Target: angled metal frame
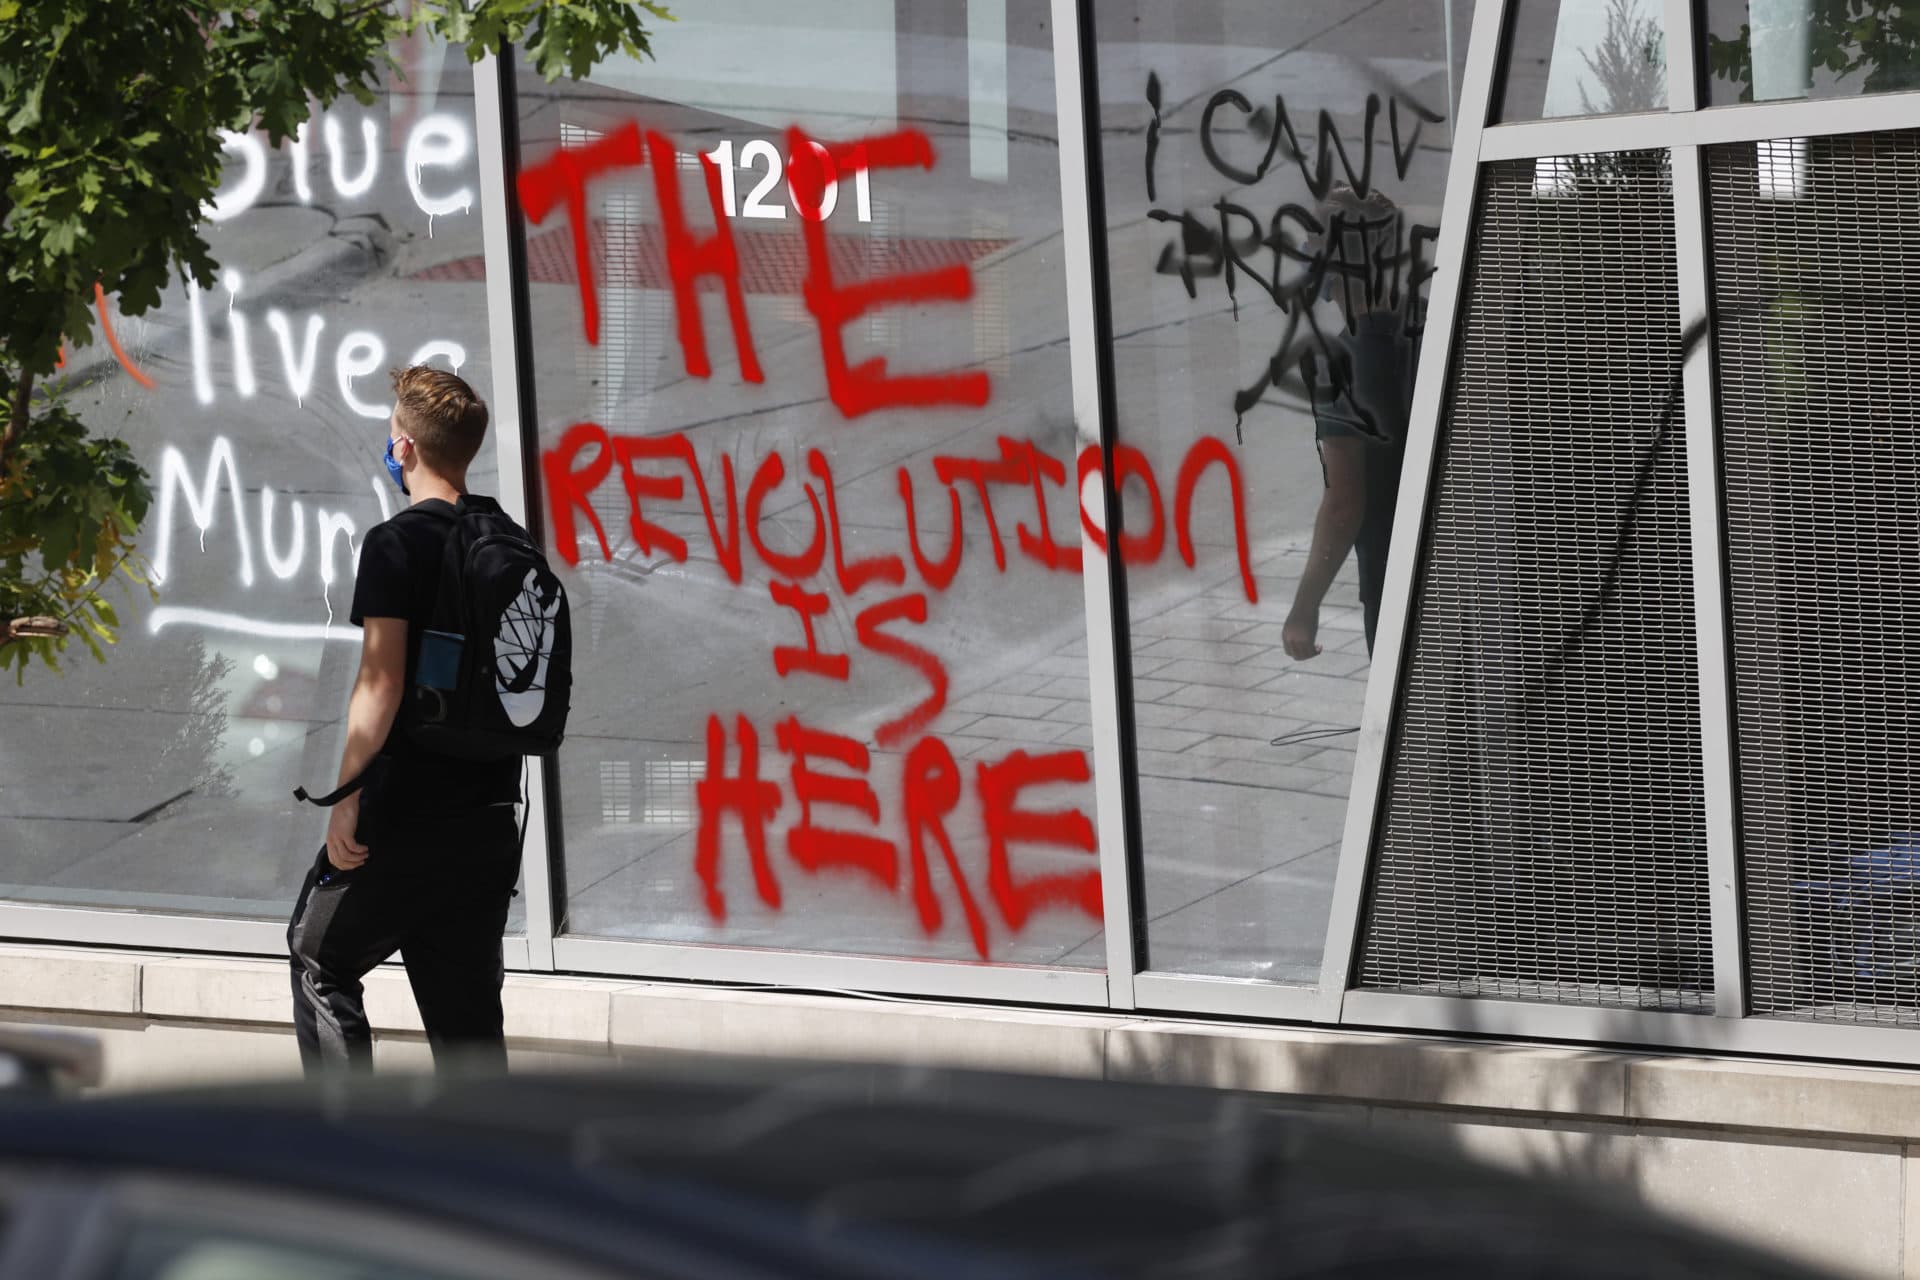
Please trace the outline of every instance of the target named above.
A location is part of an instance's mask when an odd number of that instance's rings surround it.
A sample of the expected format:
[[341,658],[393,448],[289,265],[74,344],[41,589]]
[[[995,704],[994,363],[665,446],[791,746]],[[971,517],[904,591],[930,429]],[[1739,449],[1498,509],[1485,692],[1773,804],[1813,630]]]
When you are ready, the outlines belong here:
[[[1338,881],[1318,1019],[1356,1026],[1598,1042],[1656,1044],[1705,1050],[1920,1063],[1920,1036],[1906,1028],[1748,1016],[1738,845],[1723,515],[1713,363],[1705,343],[1690,352],[1682,374],[1685,422],[1715,989],[1714,1014],[1698,1015],[1350,989],[1392,717],[1398,694],[1413,584],[1452,346],[1459,321],[1460,277],[1472,219],[1456,211],[1470,207],[1484,163],[1584,152],[1660,148],[1672,153],[1680,331],[1711,319],[1708,213],[1702,179],[1702,148],[1709,145],[1920,126],[1920,93],[1706,108],[1699,100],[1693,3],[1665,0],[1669,59],[1668,111],[1487,126],[1471,143],[1457,136],[1443,222],[1442,269],[1435,281],[1428,328],[1444,323],[1445,340],[1423,350],[1377,651]],[[1506,0],[1483,0],[1478,8],[1461,115],[1483,121],[1496,85],[1487,73],[1503,42]]]
[[1376,817],[1383,798],[1390,734],[1407,651],[1408,618],[1424,534],[1425,513],[1438,455],[1438,438],[1457,323],[1464,306],[1465,269],[1475,211],[1482,144],[1498,87],[1496,71],[1510,0],[1482,0],[1476,5],[1455,130],[1424,332],[1430,336],[1422,345],[1371,672],[1369,676],[1318,994],[1318,1021],[1338,1022],[1357,954]]
[[1698,146],[1911,127],[1920,117],[1920,91],[1809,101],[1798,100],[1710,107],[1697,110],[1556,119],[1488,127],[1483,137],[1479,157],[1482,162],[1590,152]]
[[[1746,962],[1741,907],[1732,728],[1723,505],[1718,475],[1719,452],[1712,357],[1705,341],[1683,354],[1682,397],[1686,451],[1704,809],[1716,1018],[1737,1020],[1747,1014]],[[1702,151],[1698,144],[1684,143],[1670,148],[1679,312],[1677,320],[1684,335],[1711,315],[1707,209],[1702,180]],[[1701,108],[1691,0],[1667,0],[1667,30],[1671,111],[1688,114]]]

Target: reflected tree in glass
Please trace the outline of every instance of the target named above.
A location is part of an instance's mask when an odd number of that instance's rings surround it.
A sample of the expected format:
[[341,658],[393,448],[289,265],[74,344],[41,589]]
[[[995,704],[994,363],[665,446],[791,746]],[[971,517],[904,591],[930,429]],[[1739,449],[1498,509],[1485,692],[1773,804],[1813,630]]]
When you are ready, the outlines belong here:
[[[1707,66],[1714,78],[1738,89],[1737,101],[1746,102],[1786,98],[1842,96],[1846,93],[1885,93],[1920,88],[1920,6],[1903,0],[1747,0],[1747,20],[1734,28],[1731,13],[1741,6],[1715,4],[1706,43]],[[1716,92],[1715,101],[1727,100]]]
[[1658,16],[1643,14],[1634,0],[1609,0],[1605,35],[1600,44],[1582,55],[1602,98],[1596,101],[1583,82],[1580,93],[1586,115],[1619,114],[1659,110],[1667,98],[1667,75],[1663,27]]

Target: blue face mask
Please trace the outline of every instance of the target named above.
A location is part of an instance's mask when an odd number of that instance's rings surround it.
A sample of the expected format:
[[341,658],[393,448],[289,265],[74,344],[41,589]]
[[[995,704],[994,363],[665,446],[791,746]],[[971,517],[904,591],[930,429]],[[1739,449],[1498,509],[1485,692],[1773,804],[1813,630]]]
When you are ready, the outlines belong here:
[[384,461],[386,469],[395,486],[399,488],[403,495],[410,495],[404,479],[404,470],[402,465],[393,455],[394,439],[390,436],[386,443],[384,454]]

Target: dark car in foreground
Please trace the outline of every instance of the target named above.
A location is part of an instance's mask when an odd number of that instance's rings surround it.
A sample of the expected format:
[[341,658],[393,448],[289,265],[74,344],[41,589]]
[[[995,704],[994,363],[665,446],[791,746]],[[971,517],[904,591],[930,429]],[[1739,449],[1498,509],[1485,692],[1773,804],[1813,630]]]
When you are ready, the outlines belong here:
[[1385,1136],[1275,1109],[1273,1098],[1213,1091],[898,1068],[694,1060],[639,1072],[499,1078],[381,1078],[78,1100],[0,1096],[0,1280],[488,1280],[533,1277],[1140,1277],[1545,1278],[1793,1277],[1810,1274],[1649,1217]]

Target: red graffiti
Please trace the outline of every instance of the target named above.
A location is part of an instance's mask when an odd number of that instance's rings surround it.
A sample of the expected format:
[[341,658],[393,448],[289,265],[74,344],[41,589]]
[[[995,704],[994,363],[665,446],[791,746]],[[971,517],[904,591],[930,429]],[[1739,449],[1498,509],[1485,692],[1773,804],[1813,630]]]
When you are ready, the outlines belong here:
[[944,483],[953,486],[964,480],[973,486],[987,524],[996,568],[1004,573],[1007,563],[1005,550],[994,514],[988,485],[1025,485],[1028,481],[1028,466],[1025,454],[1016,448],[1008,448],[1013,442],[1000,437],[1001,457],[996,460],[937,456],[933,459],[936,476]]
[[[979,502],[999,574],[1007,572],[1008,554],[991,496],[995,486],[1031,492],[1035,506],[1034,524],[1016,523],[1016,539],[1022,556],[1054,572],[1081,572],[1080,548],[1056,542],[1047,513],[1047,488],[1065,485],[1066,467],[1030,442],[999,436],[997,458],[935,455],[931,464],[947,495],[949,537],[941,559],[929,559],[921,539],[913,475],[907,466],[897,470],[906,542],[904,550],[848,560],[837,486],[828,460],[818,449],[808,452],[809,480],[802,485],[814,526],[802,550],[781,552],[768,545],[763,529],[769,499],[788,478],[787,461],[776,451],[761,461],[746,495],[746,537],[771,575],[801,583],[822,570],[831,551],[834,580],[848,597],[877,582],[904,585],[908,560],[931,592],[944,593],[963,567],[965,540],[961,490],[971,490]],[[678,561],[690,554],[683,539],[640,514],[643,500],[675,501],[685,495],[682,477],[635,470],[636,461],[677,462],[695,482],[714,556],[735,584],[743,582],[740,517],[732,455],[720,453],[720,472],[726,500],[726,533],[722,533],[705,473],[685,433],[656,437],[617,435],[590,421],[571,427],[541,460],[558,555],[569,564],[578,564],[578,517],[584,514],[606,559],[614,559],[611,546],[591,499],[618,461],[630,504],[629,527],[643,555],[659,550]],[[1238,569],[1248,601],[1258,601],[1248,540],[1242,474],[1227,445],[1214,436],[1196,439],[1179,468],[1172,522],[1179,554],[1190,568],[1197,562],[1192,526],[1198,485],[1210,467],[1225,469]],[[1165,554],[1168,519],[1160,485],[1150,460],[1139,449],[1121,444],[1113,451],[1120,483],[1142,489],[1149,518],[1144,532],[1122,534],[1120,555],[1129,564],[1154,564]],[[1101,471],[1100,450],[1088,445],[1076,459],[1077,490]],[[1109,540],[1076,494],[1081,526],[1095,547],[1105,553]]]
[[1191,516],[1194,493],[1200,478],[1207,466],[1217,463],[1227,469],[1239,571],[1248,602],[1258,602],[1258,593],[1250,566],[1241,475],[1237,462],[1223,441],[1213,437],[1201,437],[1194,442],[1180,468],[1175,503],[1175,521],[1180,555],[1189,568],[1195,567],[1196,558],[1191,535]]
[[965,878],[944,825],[945,818],[957,807],[962,792],[959,772],[950,750],[937,738],[928,737],[916,744],[907,757],[903,788],[903,796],[915,906],[924,930],[931,937],[943,924],[943,912],[932,886],[924,842],[930,834],[939,848],[958,895],[976,953],[983,959],[988,955],[986,923]]
[[896,746],[927,727],[945,706],[949,679],[943,663],[928,650],[881,631],[881,625],[900,619],[923,625],[928,617],[926,597],[918,593],[887,601],[863,610],[856,618],[856,634],[862,645],[876,653],[892,658],[912,668],[925,678],[930,688],[929,696],[905,714],[880,726],[876,731],[876,740],[883,746]]
[[844,682],[849,678],[850,662],[848,655],[823,653],[818,647],[813,620],[828,613],[830,602],[826,593],[808,593],[798,583],[776,580],[769,583],[770,595],[776,604],[794,609],[800,618],[805,642],[804,647],[774,646],[772,654],[777,675],[784,678],[797,671],[818,675]]
[[810,449],[808,456],[808,469],[822,482],[831,537],[832,552],[836,578],[843,592],[850,597],[868,583],[877,580],[897,586],[905,582],[905,568],[898,555],[872,556],[848,564],[844,557],[843,533],[838,508],[836,489],[829,462],[819,449]]
[[781,807],[778,784],[759,779],[758,736],[745,716],[736,717],[741,771],[729,777],[725,769],[725,733],[719,717],[710,715],[707,722],[707,758],[705,774],[695,788],[700,817],[696,845],[695,871],[702,882],[707,909],[714,920],[726,919],[726,901],[719,884],[720,820],[730,810],[737,814],[742,824],[759,896],[767,905],[778,909],[782,898],[767,850],[767,825]]
[[985,372],[889,375],[884,357],[874,357],[849,368],[843,340],[844,326],[882,305],[971,299],[973,288],[970,270],[957,264],[929,271],[876,278],[843,286],[834,280],[822,210],[830,162],[836,171],[850,175],[864,169],[934,167],[933,149],[925,134],[910,130],[848,143],[819,144],[796,127],[789,129],[789,172],[806,244],[809,269],[801,294],[819,326],[823,362],[830,398],[846,417],[855,418],[882,408],[944,405],[983,406],[990,398],[990,381]]
[[676,152],[672,143],[658,133],[648,132],[647,139],[675,303],[677,330],[689,375],[705,379],[711,372],[695,287],[698,278],[709,275],[720,278],[733,328],[742,378],[751,384],[765,381],[751,339],[737,254],[715,162],[703,153],[699,159],[713,213],[715,232],[704,240],[695,237],[688,228],[679,193]]
[[1016,808],[1021,789],[1048,783],[1085,783],[1091,779],[1084,752],[1072,751],[1036,756],[1017,750],[997,764],[976,766],[986,825],[989,864],[988,887],[1010,927],[1020,930],[1033,910],[1052,905],[1071,906],[1096,919],[1101,917],[1101,885],[1098,867],[1079,872],[1017,878],[1013,873],[1008,845],[1014,842],[1055,845],[1094,854],[1097,844],[1091,823],[1080,810],[1034,811]]
[[749,539],[762,560],[773,573],[798,580],[805,580],[821,567],[826,549],[825,519],[818,496],[810,484],[804,487],[814,518],[814,533],[805,551],[795,554],[773,552],[763,541],[760,532],[762,509],[766,496],[786,478],[785,464],[778,453],[771,453],[762,463],[748,489],[746,508],[746,526]]
[[961,510],[958,492],[949,485],[947,492],[950,509],[950,536],[948,550],[944,558],[937,564],[926,559],[920,544],[910,470],[904,466],[898,469],[898,484],[904,505],[911,557],[922,577],[933,590],[945,592],[958,570],[964,546],[961,524]]
[[629,527],[643,555],[653,555],[656,544],[672,560],[683,561],[687,558],[687,543],[675,533],[645,519],[642,513],[642,498],[647,497],[678,501],[684,492],[683,478],[679,475],[667,476],[643,474],[633,469],[635,460],[677,456],[676,439],[672,437],[622,436],[613,441],[614,455],[619,464],[630,507]]
[[[933,454],[922,463],[945,494],[947,538],[937,560],[922,542],[913,466],[896,468],[903,522],[872,518],[848,528],[829,448],[809,448],[802,463],[775,450],[754,461],[742,504],[731,453],[702,462],[689,435],[631,436],[582,421],[541,457],[558,552],[565,564],[578,564],[582,518],[606,560],[616,556],[595,497],[616,469],[628,508],[626,534],[640,557],[693,558],[688,477],[699,499],[712,558],[735,586],[746,581],[742,533],[766,573],[769,602],[793,616],[768,643],[777,676],[845,683],[884,659],[918,678],[866,740],[805,724],[791,713],[774,725],[774,746],[787,757],[785,786],[762,773],[759,735],[745,715],[734,715],[734,767],[721,715],[706,718],[706,773],[696,786],[695,869],[711,919],[727,919],[722,857],[727,823],[737,821],[758,900],[778,911],[784,897],[769,838],[789,788],[799,816],[784,832],[784,856],[804,874],[847,873],[897,897],[904,851],[913,911],[930,937],[947,917],[933,882],[936,850],[977,955],[990,957],[987,904],[1016,933],[1041,911],[1064,910],[1099,920],[1104,902],[1097,859],[1094,824],[1080,807],[1042,807],[1027,792],[1046,787],[1085,787],[1092,775],[1085,751],[1013,752],[973,767],[975,815],[985,836],[984,894],[968,881],[948,831],[966,799],[962,772],[947,744],[927,732],[947,706],[952,680],[943,660],[917,631],[965,567],[966,496],[977,502],[997,574],[1015,573],[999,521],[1031,499],[1012,529],[1019,556],[1048,572],[1083,573],[1085,544],[1105,555],[1109,540],[1084,498],[1106,465],[1099,447],[1055,458],[1032,440],[998,435],[992,457]],[[842,336],[845,325],[885,305],[969,300],[973,282],[965,265],[844,282],[836,277],[823,215],[827,181],[868,168],[929,168],[932,145],[912,130],[852,143],[820,144],[790,129],[788,171],[805,246],[804,302],[818,325],[828,396],[849,419],[886,408],[986,404],[991,383],[981,371],[892,374],[881,357],[850,364]],[[713,161],[700,158],[715,230],[696,235],[681,205],[678,155],[665,136],[630,125],[584,149],[562,152],[521,176],[521,199],[534,222],[564,205],[571,222],[589,341],[597,341],[598,308],[585,211],[586,185],[598,174],[651,161],[682,353],[690,376],[711,377],[697,289],[715,279],[725,295],[744,381],[762,381],[745,310],[741,267]],[[1240,577],[1249,601],[1256,600],[1239,463],[1220,439],[1198,439],[1181,460],[1170,513],[1150,458],[1132,445],[1112,447],[1112,491],[1141,505],[1142,518],[1117,536],[1119,558],[1130,566],[1157,563],[1166,553],[1169,525],[1183,563],[1196,567],[1192,522],[1199,483],[1213,467],[1224,470]],[[1081,536],[1061,539],[1050,516],[1069,484]],[[899,768],[897,806],[883,802],[876,767]],[[812,528],[797,544],[782,515],[811,512]],[[825,635],[823,620],[852,614],[852,637]],[[790,476],[800,494],[781,493]]]
[[[157,383],[133,363],[121,346],[108,313],[106,296],[100,283],[96,282],[94,289],[96,310],[105,339],[114,358],[136,383],[150,391],[156,389]],[[62,347],[59,367],[64,367],[65,351],[63,342]]]
[[[607,431],[597,423],[581,422],[569,428],[555,447],[544,452],[542,464],[556,551],[567,565],[578,564],[579,557],[575,518],[576,510],[584,512],[597,537],[604,559],[614,559],[607,535],[589,498],[613,467],[615,452]],[[592,462],[583,470],[576,467],[577,458],[590,444],[599,446]]]
[[[835,805],[863,813],[870,823],[879,823],[879,799],[866,779],[871,763],[868,748],[853,738],[805,727],[791,716],[776,727],[778,745],[793,758],[791,780],[801,815],[786,836],[789,854],[798,865],[810,872],[837,866],[866,872],[891,891],[898,886],[898,850],[891,842],[869,834],[819,827],[813,823],[813,805]],[[810,758],[835,761],[854,776],[822,773],[808,767]]]
[[599,307],[590,244],[590,229],[586,209],[586,185],[598,174],[641,165],[644,159],[639,126],[630,122],[583,147],[561,149],[541,163],[520,170],[517,187],[522,208],[530,221],[538,225],[556,208],[564,205],[571,223],[586,339],[590,345],[597,345],[599,333]]
[[[819,328],[823,368],[830,400],[850,419],[887,407],[982,406],[990,400],[990,378],[981,370],[890,375],[884,356],[849,365],[843,332],[846,325],[882,306],[971,299],[972,275],[964,263],[843,283],[836,280],[822,206],[830,176],[883,168],[932,168],[935,153],[925,134],[911,130],[850,142],[819,144],[796,127],[789,131],[788,179],[798,208],[808,267],[800,291]],[[522,209],[536,226],[562,206],[569,217],[587,341],[597,345],[599,333],[598,283],[592,270],[592,226],[586,212],[586,190],[595,176],[651,161],[664,249],[675,302],[677,334],[689,376],[705,378],[712,375],[695,287],[702,277],[717,278],[725,295],[744,381],[763,382],[746,312],[740,263],[716,165],[704,154],[698,159],[714,217],[714,232],[703,238],[690,231],[680,195],[678,151],[667,136],[629,122],[584,147],[563,149],[520,172],[518,187]]]
[[[1036,756],[1016,750],[1001,761],[977,766],[979,814],[988,840],[987,892],[1007,926],[1016,932],[1039,909],[1062,908],[1101,918],[1099,870],[1019,876],[1013,869],[1013,845],[1046,846],[1091,854],[1095,847],[1092,822],[1080,808],[1044,811],[1019,807],[1021,790],[1049,784],[1085,784],[1091,776],[1084,752],[1072,751]],[[860,740],[805,725],[794,715],[775,725],[775,743],[788,758],[788,780],[800,814],[785,836],[790,862],[809,875],[835,870],[856,873],[893,895],[899,892],[900,846],[878,833],[886,815],[871,780],[873,754]],[[741,825],[757,895],[778,910],[784,895],[768,850],[768,825],[781,808],[782,788],[760,774],[759,736],[746,716],[735,716],[739,763],[737,773],[726,774],[726,735],[719,715],[707,721],[708,774],[697,786],[699,812],[695,863],[711,917],[724,922],[727,904],[721,885],[722,821],[731,813]],[[939,850],[977,955],[990,955],[988,922],[958,860],[946,826],[962,801],[961,775],[950,749],[937,737],[922,737],[908,751],[900,781],[899,810],[906,833],[909,895],[922,926],[930,936],[941,928],[945,914],[933,884],[928,842]],[[856,831],[845,825],[856,814],[867,827]],[[834,819],[816,813],[823,808],[841,811]]]
[[1049,523],[1045,482],[1063,486],[1065,482],[1065,466],[1060,461],[1040,452],[1031,442],[1016,442],[1001,436],[999,443],[1004,458],[1011,450],[1025,453],[1023,465],[1031,480],[1035,499],[1037,531],[1030,530],[1024,522],[1016,525],[1016,534],[1023,553],[1050,569],[1065,569],[1078,572],[1082,565],[1082,550],[1078,544],[1066,545],[1054,543]]

